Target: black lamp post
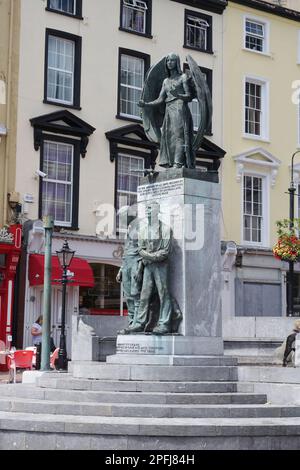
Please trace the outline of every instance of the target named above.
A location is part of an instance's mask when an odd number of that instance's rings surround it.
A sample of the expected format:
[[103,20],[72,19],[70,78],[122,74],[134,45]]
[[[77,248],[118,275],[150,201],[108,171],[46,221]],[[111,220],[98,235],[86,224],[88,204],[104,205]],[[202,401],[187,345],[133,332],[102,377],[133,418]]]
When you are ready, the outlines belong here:
[[[288,281],[287,304],[287,312],[288,316],[294,316],[294,303],[293,292],[294,270],[294,261],[289,261]],[[300,151],[296,151],[292,156],[291,165],[291,179],[290,186],[288,190],[290,198],[290,211],[289,215],[290,221],[290,230],[292,230],[294,226],[294,198],[296,190],[294,180],[294,158]]]
[[73,251],[69,248],[68,241],[65,239],[62,249],[56,252],[61,266],[63,271],[62,278],[61,280],[63,289],[62,294],[62,309],[61,330],[59,351],[58,358],[58,370],[67,371],[68,369],[67,355],[66,344],[65,325],[66,303],[66,288],[69,281],[67,275],[67,271],[72,261],[75,251]]

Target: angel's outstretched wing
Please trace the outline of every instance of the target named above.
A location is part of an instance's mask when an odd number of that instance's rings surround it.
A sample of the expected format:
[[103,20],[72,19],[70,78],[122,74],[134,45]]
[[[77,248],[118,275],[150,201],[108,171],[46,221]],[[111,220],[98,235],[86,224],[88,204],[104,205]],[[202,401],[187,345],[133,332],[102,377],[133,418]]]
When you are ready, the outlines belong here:
[[[151,67],[148,72],[145,80],[144,87],[142,92],[141,99],[147,103],[155,100],[159,97],[164,79],[167,77],[167,73],[165,63],[165,57],[156,64]],[[149,140],[160,144],[161,136],[161,131],[165,110],[165,106],[163,103],[162,105],[153,107],[143,107],[141,113],[145,132]]]
[[206,130],[209,129],[211,122],[213,109],[212,105],[212,101],[211,94],[209,89],[204,75],[201,71],[198,65],[190,55],[188,55],[187,60],[189,67],[190,72],[194,87],[195,94],[197,98],[199,104],[200,118],[200,122],[198,130],[193,143],[193,150],[196,152],[199,148],[203,139]]

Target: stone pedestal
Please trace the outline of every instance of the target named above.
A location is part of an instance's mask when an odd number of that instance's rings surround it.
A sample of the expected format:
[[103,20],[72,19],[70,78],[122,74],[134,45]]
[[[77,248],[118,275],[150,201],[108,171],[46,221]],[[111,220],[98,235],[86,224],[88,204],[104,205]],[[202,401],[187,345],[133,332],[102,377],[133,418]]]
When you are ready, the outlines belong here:
[[149,334],[133,334],[131,335],[119,335],[117,339],[117,355],[121,354],[144,355],[166,355],[187,356],[196,355],[198,356],[207,354],[214,355],[218,355],[223,353],[222,346],[220,343],[220,338],[214,337],[204,337],[176,335],[165,335],[161,336]]
[[138,198],[139,216],[142,217],[147,203],[151,201],[156,201],[160,204],[161,220],[172,228],[173,234],[173,246],[169,261],[169,285],[172,296],[176,299],[183,314],[183,318],[177,335],[168,335],[159,337],[152,335],[141,335],[119,336],[117,340],[117,354],[169,354],[184,355],[223,354],[223,347],[221,323],[221,262],[220,229],[219,225],[221,204],[220,187],[215,173],[210,174],[195,170],[180,169],[176,170],[171,169],[161,172],[154,177],[144,178],[142,184],[138,189]]

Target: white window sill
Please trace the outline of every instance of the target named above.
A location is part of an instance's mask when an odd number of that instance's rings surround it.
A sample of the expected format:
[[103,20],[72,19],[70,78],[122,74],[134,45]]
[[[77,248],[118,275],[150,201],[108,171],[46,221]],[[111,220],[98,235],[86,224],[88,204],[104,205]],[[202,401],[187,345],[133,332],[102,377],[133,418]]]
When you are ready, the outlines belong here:
[[72,226],[73,225],[69,222],[67,223],[54,220],[54,225],[59,227],[66,228],[71,228]]
[[243,51],[256,54],[267,57],[272,58],[272,54],[268,53],[270,52],[258,51],[253,49],[249,49],[245,47],[242,48]]
[[271,143],[269,139],[264,137],[262,137],[255,135],[247,134],[243,134],[242,136],[244,139],[255,140],[260,142]]
[[249,248],[253,248],[269,250],[270,248],[270,246],[265,244],[266,243],[255,243],[243,240],[241,245]]
[[69,106],[73,106],[73,102],[71,102],[60,100],[55,99],[47,97],[47,102],[50,103],[50,102],[54,104],[59,104]]

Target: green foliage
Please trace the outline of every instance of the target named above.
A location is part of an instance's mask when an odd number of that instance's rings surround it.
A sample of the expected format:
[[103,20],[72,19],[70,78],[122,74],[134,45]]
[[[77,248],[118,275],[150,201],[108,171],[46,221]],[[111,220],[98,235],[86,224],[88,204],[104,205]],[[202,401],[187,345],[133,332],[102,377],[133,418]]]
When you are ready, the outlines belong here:
[[278,237],[282,237],[283,235],[294,236],[298,233],[300,232],[300,218],[295,218],[293,219],[288,219],[278,220],[276,223],[277,227],[277,231]]

